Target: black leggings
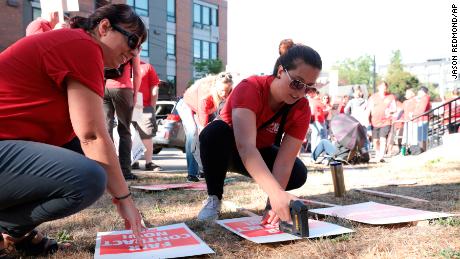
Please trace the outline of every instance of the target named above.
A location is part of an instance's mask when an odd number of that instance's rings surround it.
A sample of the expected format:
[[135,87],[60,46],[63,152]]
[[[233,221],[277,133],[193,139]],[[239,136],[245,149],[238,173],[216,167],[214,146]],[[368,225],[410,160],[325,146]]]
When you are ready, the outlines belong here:
[[[200,134],[200,153],[208,191],[208,195],[215,195],[222,200],[224,182],[227,171],[235,172],[250,177],[242,162],[236,147],[235,139],[232,128],[226,123],[220,120],[215,120],[206,126]],[[290,190],[299,188],[306,182],[307,176],[307,169],[301,160],[296,158],[286,190]],[[276,146],[259,149],[259,151],[268,168],[272,170],[278,151]]]

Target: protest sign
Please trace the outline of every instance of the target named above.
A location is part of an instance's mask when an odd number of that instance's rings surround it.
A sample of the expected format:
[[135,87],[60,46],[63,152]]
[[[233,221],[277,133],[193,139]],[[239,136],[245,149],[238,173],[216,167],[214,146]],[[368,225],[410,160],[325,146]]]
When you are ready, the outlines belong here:
[[[299,237],[279,231],[279,227],[268,224],[264,225],[260,224],[262,217],[258,216],[251,217],[246,217],[222,220],[218,220],[217,223],[232,232],[246,239],[256,243],[268,243],[302,239]],[[313,238],[337,235],[354,232],[353,230],[329,223],[326,222],[309,219],[309,238]]]
[[207,184],[198,182],[196,183],[181,183],[161,184],[142,185],[138,186],[130,186],[130,188],[132,188],[147,191],[159,191],[171,189],[175,189],[196,190],[207,190],[206,185]]
[[142,238],[144,242],[144,247],[142,248],[138,245],[136,239],[130,230],[107,232],[101,232],[97,233],[96,247],[94,259],[100,259],[145,258],[171,258],[197,255],[214,253],[214,251],[195,234],[183,223],[155,228],[151,228],[142,233]]
[[426,211],[406,208],[382,204],[374,202],[366,202],[357,204],[327,208],[316,209],[310,210],[310,212],[325,215],[343,218],[350,220],[368,224],[382,225],[412,222],[417,221],[451,216],[450,214]]

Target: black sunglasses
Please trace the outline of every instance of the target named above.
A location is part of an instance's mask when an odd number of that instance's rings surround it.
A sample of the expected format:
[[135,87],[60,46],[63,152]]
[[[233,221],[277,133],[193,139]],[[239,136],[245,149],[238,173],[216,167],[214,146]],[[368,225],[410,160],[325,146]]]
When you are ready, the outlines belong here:
[[304,89],[306,93],[307,91],[315,89],[316,88],[312,87],[314,84],[315,83],[308,84],[304,83],[299,80],[295,79],[292,79],[287,69],[284,69],[284,70],[288,76],[288,77],[290,81],[289,85],[291,88],[295,90],[299,90]]
[[125,36],[127,37],[127,43],[129,48],[133,50],[138,49],[140,48],[139,39],[139,38],[136,34],[132,33],[129,32],[114,24],[112,24],[111,27]]
[[224,73],[220,75],[220,78],[223,78],[232,79],[232,75],[229,73]]

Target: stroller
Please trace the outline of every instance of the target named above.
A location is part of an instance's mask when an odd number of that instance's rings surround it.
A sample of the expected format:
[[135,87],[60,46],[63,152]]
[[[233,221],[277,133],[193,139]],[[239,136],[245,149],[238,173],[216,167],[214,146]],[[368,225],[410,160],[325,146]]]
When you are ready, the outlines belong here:
[[335,152],[326,157],[329,161],[333,160],[342,162],[346,164],[356,164],[369,162],[370,158],[369,151],[366,146],[367,140],[367,133],[365,128],[352,116],[344,114],[338,114],[332,118],[330,127],[332,134],[336,140],[335,148],[336,148]]

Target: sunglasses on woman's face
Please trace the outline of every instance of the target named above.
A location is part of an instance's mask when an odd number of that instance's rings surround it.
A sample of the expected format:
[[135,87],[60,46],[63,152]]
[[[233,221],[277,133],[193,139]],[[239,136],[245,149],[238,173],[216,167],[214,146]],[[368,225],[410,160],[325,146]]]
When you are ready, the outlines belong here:
[[290,81],[289,85],[292,89],[297,90],[299,90],[304,89],[305,91],[306,92],[315,88],[311,87],[315,84],[314,83],[308,84],[304,83],[299,80],[295,79],[292,79],[287,69],[284,69],[284,70],[288,76],[288,77]]
[[139,42],[139,38],[136,34],[132,33],[129,32],[116,25],[113,24],[112,27],[114,29],[122,34],[127,37],[127,44],[130,49],[135,50],[140,48]]

